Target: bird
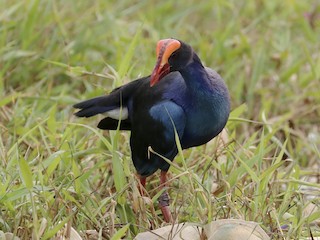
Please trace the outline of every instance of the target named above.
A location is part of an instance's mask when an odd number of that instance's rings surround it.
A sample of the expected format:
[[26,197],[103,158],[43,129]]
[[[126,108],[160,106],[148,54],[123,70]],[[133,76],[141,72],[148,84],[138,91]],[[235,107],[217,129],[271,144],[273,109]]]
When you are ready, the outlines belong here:
[[228,121],[230,110],[230,97],[228,89],[222,77],[214,70],[204,66],[196,53],[190,45],[180,40],[173,38],[159,40],[156,47],[156,63],[151,75],[134,80],[113,90],[107,95],[97,97],[77,103],[73,107],[79,110],[74,114],[78,117],[90,117],[102,113],[105,117],[98,123],[97,128],[104,130],[114,130],[118,129],[131,131],[130,139],[131,157],[142,187],[145,187],[147,177],[160,170],[160,186],[164,190],[158,199],[159,205],[165,222],[173,221],[170,209],[170,201],[167,189],[167,175],[170,165],[165,159],[173,161],[178,152],[177,136],[180,146],[184,149],[203,145],[218,135],[223,129]]

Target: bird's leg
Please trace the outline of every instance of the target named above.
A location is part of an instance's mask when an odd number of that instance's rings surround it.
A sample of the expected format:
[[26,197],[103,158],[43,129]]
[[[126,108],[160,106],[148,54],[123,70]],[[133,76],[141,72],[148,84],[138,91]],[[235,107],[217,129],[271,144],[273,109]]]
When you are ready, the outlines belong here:
[[172,220],[172,218],[169,206],[170,205],[169,201],[170,201],[169,195],[166,188],[167,184],[167,172],[165,171],[161,171],[160,180],[160,187],[165,189],[158,199],[160,208],[164,218],[165,222],[171,222]]
[[139,175],[140,184],[139,187],[139,191],[142,197],[144,194],[146,182],[146,177],[141,176]]

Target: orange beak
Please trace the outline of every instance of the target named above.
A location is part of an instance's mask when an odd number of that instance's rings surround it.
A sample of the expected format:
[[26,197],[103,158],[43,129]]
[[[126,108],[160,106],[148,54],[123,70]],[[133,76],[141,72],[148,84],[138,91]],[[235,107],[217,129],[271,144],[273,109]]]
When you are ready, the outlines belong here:
[[178,40],[172,39],[163,39],[158,42],[157,47],[157,62],[151,75],[151,79],[150,84],[151,87],[158,83],[160,80],[170,72],[170,64],[169,66],[168,60],[174,51],[175,51],[180,48],[181,44]]

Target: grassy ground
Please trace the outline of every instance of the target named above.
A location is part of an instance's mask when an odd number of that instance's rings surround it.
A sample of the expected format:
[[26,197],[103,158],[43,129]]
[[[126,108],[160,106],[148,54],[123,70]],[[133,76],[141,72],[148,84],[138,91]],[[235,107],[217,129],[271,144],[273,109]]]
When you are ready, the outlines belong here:
[[[179,154],[170,170],[172,209],[179,222],[188,221],[203,224],[216,219],[237,218],[259,222],[264,230],[275,239],[296,239],[320,235],[320,228],[313,222],[320,218],[319,203],[320,135],[320,6],[318,1],[285,0],[233,1],[151,1],[147,0],[131,1],[126,0],[108,1],[24,1],[4,0],[0,11],[0,177],[0,229],[5,232],[11,232],[25,239],[51,239],[67,222],[79,232],[94,228],[105,238],[119,239],[122,234],[129,238],[146,229],[160,227],[163,223],[157,205],[159,174],[151,178],[148,185],[150,199],[139,197],[134,169],[130,159],[129,134],[120,132],[103,132],[94,128],[99,119],[75,119],[71,105],[78,101],[108,92],[114,87],[150,73],[155,63],[155,46],[158,39],[171,37],[180,38],[193,46],[205,64],[217,70],[224,78],[230,90],[233,110],[224,135],[206,146],[191,149]],[[317,205],[317,211],[308,214],[305,209]]]

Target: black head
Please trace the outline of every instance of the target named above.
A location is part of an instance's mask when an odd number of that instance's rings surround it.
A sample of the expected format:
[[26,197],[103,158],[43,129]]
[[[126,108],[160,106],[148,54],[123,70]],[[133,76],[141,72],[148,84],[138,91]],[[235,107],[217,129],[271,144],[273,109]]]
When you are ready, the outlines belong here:
[[168,60],[168,62],[170,66],[170,70],[173,71],[178,71],[181,69],[182,69],[188,65],[193,60],[193,56],[194,52],[191,46],[179,40],[179,41],[181,44],[180,48],[179,48],[171,54]]
[[195,54],[191,46],[179,40],[175,39],[163,39],[158,42],[157,47],[157,62],[151,76],[151,80],[150,85],[153,86],[163,78],[167,74],[172,71],[178,71],[182,69],[192,62]]

